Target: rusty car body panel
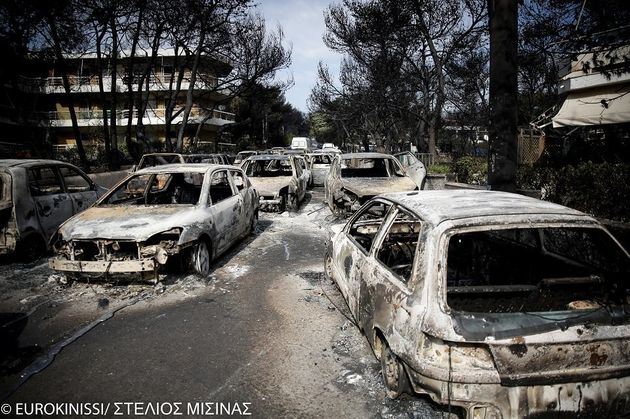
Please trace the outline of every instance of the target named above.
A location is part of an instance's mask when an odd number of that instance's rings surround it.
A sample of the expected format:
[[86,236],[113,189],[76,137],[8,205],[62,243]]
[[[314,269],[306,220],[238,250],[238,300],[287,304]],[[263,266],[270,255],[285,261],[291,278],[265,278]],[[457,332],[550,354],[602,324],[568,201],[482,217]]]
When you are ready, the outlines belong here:
[[[592,217],[566,207],[513,194],[488,191],[463,190],[386,194],[367,202],[345,225],[334,228],[325,259],[326,272],[337,283],[355,319],[378,357],[390,350],[409,383],[407,390],[428,395],[437,402],[460,408],[468,417],[512,418],[550,414],[623,415],[630,411],[630,257],[613,236]],[[607,262],[597,266],[594,261]]]
[[241,169],[232,166],[205,164],[175,164],[146,168],[134,173],[123,180],[88,210],[66,221],[51,240],[56,256],[49,261],[50,267],[59,271],[112,273],[127,272],[155,272],[174,255],[182,255],[187,248],[206,246],[211,261],[253,230],[257,217],[258,196]]
[[106,190],[97,185],[80,169],[70,164],[52,160],[0,160],[0,240],[0,254],[9,254],[22,247],[24,251],[36,250],[39,254],[47,248],[48,239],[62,222],[92,205]]
[[351,213],[357,210],[364,202],[377,195],[389,192],[414,191],[420,187],[410,178],[406,174],[399,162],[393,156],[385,154],[368,152],[366,153],[349,153],[336,156],[325,179],[325,198],[326,202],[333,213]]
[[309,173],[303,171],[296,156],[284,155],[255,155],[250,157],[243,163],[242,167],[260,196],[260,209],[264,211],[283,211],[287,208],[294,210],[304,198],[308,184]]

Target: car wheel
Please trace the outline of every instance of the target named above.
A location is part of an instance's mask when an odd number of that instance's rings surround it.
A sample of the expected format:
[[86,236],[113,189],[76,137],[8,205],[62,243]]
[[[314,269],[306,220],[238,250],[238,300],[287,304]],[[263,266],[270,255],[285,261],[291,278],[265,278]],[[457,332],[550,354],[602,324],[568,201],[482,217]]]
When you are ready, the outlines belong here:
[[291,210],[297,211],[298,207],[297,196],[296,194],[289,194],[287,198],[287,207],[290,211]]
[[332,256],[329,250],[327,250],[325,255],[324,262],[324,270],[326,275],[329,280],[333,281],[332,272],[332,265],[333,261]]
[[402,364],[396,355],[391,350],[389,346],[385,340],[382,340],[380,345],[381,349],[381,356],[380,358],[383,377],[387,391],[387,396],[394,399],[407,391],[409,387],[406,373]]
[[192,250],[191,265],[192,270],[196,273],[202,276],[208,276],[210,269],[210,252],[208,246],[205,241],[201,240],[194,245]]
[[248,234],[251,234],[255,232],[256,224],[257,226],[258,217],[258,213],[255,211],[252,217],[249,228]]
[[30,234],[23,239],[19,241],[16,247],[16,254],[21,261],[26,262],[31,262],[36,260],[45,254],[46,250],[46,245],[43,239],[37,234]]

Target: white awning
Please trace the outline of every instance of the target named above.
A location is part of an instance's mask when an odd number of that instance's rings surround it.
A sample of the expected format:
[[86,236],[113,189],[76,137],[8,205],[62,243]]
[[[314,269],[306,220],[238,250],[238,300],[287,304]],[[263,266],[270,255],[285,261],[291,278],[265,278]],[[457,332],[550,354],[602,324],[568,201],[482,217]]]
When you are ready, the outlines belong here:
[[557,115],[552,118],[554,128],[566,126],[589,126],[607,124],[612,124],[630,122],[630,84],[615,84],[617,85],[604,86],[571,93],[567,97],[564,102]]

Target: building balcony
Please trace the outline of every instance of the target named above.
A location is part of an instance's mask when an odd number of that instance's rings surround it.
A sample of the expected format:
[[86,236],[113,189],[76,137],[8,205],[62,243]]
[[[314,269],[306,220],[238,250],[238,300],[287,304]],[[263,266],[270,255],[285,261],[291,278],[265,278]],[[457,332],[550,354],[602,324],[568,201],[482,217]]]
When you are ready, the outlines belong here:
[[[235,114],[228,112],[216,110],[210,111],[197,107],[193,107],[190,112],[188,124],[197,124],[202,123],[208,125],[221,126],[234,123],[235,119]],[[103,126],[103,112],[100,110],[76,110],[77,122],[80,127]],[[143,126],[158,126],[166,124],[166,108],[147,109],[142,119]],[[69,111],[52,111],[44,115],[50,122],[50,126],[55,127],[71,127],[72,124]],[[131,117],[133,126],[137,125],[138,119],[138,109],[131,110],[122,110],[117,112],[117,125],[121,126],[126,125],[129,118]],[[170,121],[173,126],[180,124],[183,120],[183,111]],[[107,118],[109,123],[112,114],[108,112]]]
[[[25,91],[48,94],[63,94],[65,91],[61,77],[22,77],[18,78],[20,86]],[[68,79],[72,93],[100,93],[98,75],[82,76],[76,76],[70,75]],[[229,95],[228,89],[219,86],[220,78],[200,72],[197,76],[194,89],[200,91],[207,91],[222,95]],[[143,91],[157,92],[171,91],[171,74],[153,74],[143,81]],[[127,93],[129,77],[121,76],[116,79],[115,88],[117,93]],[[110,73],[103,76],[103,89],[105,93],[112,93],[112,81]],[[180,91],[186,91],[190,86],[190,73],[185,73],[181,83]],[[131,87],[133,91],[138,91],[141,80],[141,76],[134,75],[131,79]],[[172,86],[176,88],[177,75],[173,76]]]

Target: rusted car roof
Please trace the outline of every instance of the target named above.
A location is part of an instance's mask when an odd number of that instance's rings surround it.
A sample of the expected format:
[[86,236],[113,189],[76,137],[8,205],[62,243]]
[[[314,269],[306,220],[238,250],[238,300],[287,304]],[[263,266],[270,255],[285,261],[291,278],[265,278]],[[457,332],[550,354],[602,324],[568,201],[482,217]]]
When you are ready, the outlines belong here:
[[144,168],[134,173],[135,174],[153,174],[177,172],[205,173],[209,170],[217,168],[235,170],[234,166],[205,163],[176,163],[174,164],[169,164]]
[[253,155],[249,157],[249,160],[288,160],[290,156],[285,154],[281,155],[277,155],[277,154],[273,155],[269,154],[270,155],[261,154],[263,155]]
[[361,152],[359,153],[351,153],[341,154],[341,159],[354,158],[388,158],[386,159],[395,158],[391,155],[382,153],[372,152]]
[[591,217],[579,211],[560,205],[517,194],[503,192],[482,190],[433,190],[396,193],[389,193],[382,196],[405,207],[415,213],[421,218],[435,225],[444,221],[485,216],[529,215],[564,215],[582,217],[586,220],[596,222]]
[[0,167],[10,167],[21,166],[28,167],[49,164],[67,164],[58,160],[36,159],[0,159]]

